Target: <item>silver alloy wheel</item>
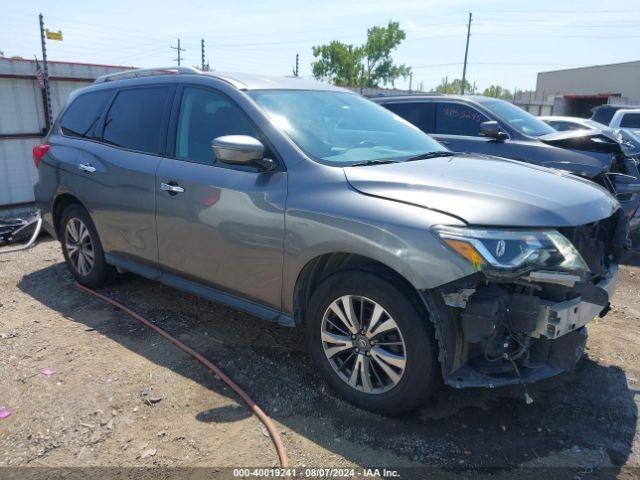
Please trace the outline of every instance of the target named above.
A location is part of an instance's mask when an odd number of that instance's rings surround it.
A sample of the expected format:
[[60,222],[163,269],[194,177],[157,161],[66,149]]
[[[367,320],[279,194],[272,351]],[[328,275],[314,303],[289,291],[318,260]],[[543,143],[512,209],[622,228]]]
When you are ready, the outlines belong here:
[[89,230],[85,224],[79,219],[74,217],[67,224],[65,231],[65,245],[68,257],[75,270],[81,275],[85,276],[89,274],[93,268],[94,262],[94,248]]
[[321,338],[324,352],[333,369],[342,380],[359,391],[370,394],[380,394],[393,388],[400,382],[406,367],[406,346],[401,332],[396,322],[386,310],[376,302],[363,296],[347,295],[334,300],[324,313],[321,325]]

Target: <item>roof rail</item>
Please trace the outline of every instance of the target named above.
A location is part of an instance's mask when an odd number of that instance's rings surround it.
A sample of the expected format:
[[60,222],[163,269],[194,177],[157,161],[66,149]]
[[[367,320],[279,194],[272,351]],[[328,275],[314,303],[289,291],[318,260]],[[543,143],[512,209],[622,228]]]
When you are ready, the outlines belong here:
[[94,80],[94,84],[102,83],[120,80],[143,77],[149,76],[173,74],[200,74],[201,71],[192,67],[180,67],[182,66],[175,67],[160,67],[154,68],[129,70],[100,76]]

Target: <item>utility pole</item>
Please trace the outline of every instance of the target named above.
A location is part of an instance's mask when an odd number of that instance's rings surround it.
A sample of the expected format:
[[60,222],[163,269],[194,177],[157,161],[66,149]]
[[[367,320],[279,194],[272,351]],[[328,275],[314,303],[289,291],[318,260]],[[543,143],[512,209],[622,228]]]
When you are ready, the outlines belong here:
[[51,101],[50,88],[48,72],[48,66],[46,52],[46,45],[44,23],[43,16],[40,12],[39,17],[39,21],[42,52],[45,92],[44,105],[45,120],[46,130],[49,130],[52,122]]
[[412,82],[413,72],[410,72],[409,79],[409,93],[413,92],[412,91]]
[[169,47],[177,51],[177,58],[175,59],[177,62],[178,66],[182,65],[181,64],[181,60],[183,59],[181,56],[181,52],[186,51],[186,49],[182,49],[180,46],[180,38],[178,38],[177,43],[177,47],[171,46]]
[[298,77],[299,75],[299,54],[296,54],[295,67],[293,73],[295,77]]
[[205,40],[203,39],[201,39],[201,70],[204,71],[205,71]]
[[461,92],[464,96],[465,90],[466,74],[468,54],[470,35],[470,31],[472,19],[472,14],[473,13],[469,12],[468,27],[467,33],[466,44],[464,59],[462,79]]

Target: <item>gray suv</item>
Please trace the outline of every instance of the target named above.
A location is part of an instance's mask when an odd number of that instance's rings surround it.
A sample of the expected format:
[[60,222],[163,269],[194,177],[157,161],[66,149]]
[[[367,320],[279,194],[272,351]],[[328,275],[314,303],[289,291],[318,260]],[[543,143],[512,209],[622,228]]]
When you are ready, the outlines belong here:
[[71,274],[82,284],[97,288],[114,279],[119,271],[128,271],[284,325],[305,327],[310,353],[321,373],[335,390],[359,407],[394,415],[417,407],[441,381],[456,387],[487,387],[536,381],[572,368],[583,352],[588,321],[607,312],[617,277],[617,256],[626,243],[627,222],[616,199],[594,183],[561,172],[504,159],[451,152],[414,126],[380,106],[344,89],[297,78],[276,78],[176,68],[130,72],[99,78],[93,86],[75,92],[43,144],[34,148],[34,160],[40,171],[35,191],[47,230],[59,239]]

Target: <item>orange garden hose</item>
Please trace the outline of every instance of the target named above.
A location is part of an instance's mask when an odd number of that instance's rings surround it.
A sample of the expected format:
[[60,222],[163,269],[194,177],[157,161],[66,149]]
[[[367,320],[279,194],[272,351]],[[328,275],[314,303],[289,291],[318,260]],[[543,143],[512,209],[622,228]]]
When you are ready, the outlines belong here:
[[241,387],[237,384],[218,367],[203,356],[172,336],[168,333],[151,322],[122,304],[87,287],[76,283],[78,288],[116,307],[155,331],[181,350],[192,356],[202,364],[217,375],[234,391],[241,397],[251,410],[260,420],[265,426],[269,432],[278,454],[279,460],[282,468],[288,468],[288,460],[285,448],[278,432],[272,421]]

